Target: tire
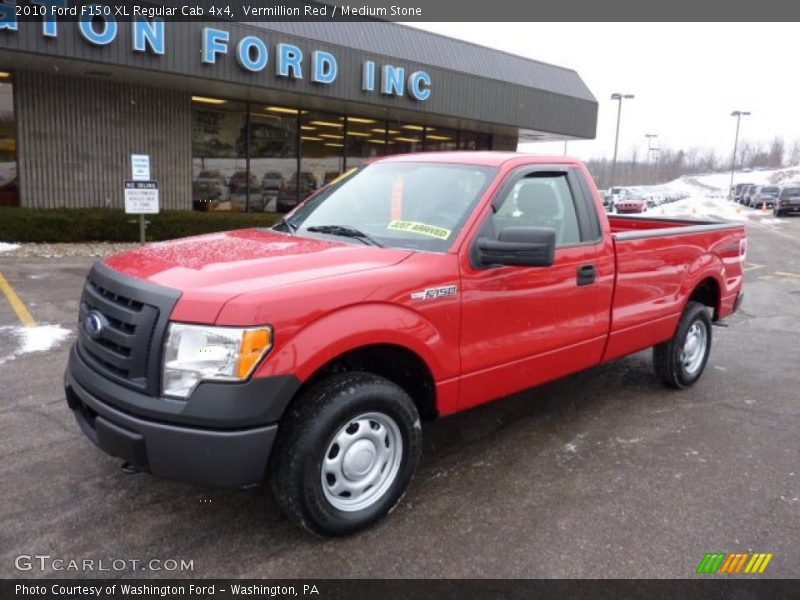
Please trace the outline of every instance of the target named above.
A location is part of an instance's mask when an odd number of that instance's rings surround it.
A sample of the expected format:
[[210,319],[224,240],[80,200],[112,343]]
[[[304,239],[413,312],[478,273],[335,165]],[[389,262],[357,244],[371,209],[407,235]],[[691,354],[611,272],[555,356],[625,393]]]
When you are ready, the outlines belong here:
[[[690,301],[684,311],[673,338],[653,348],[653,360],[656,374],[666,386],[678,389],[686,388],[694,384],[701,376],[706,366],[712,345],[712,323],[705,305],[697,302]],[[688,343],[690,332],[697,345],[690,347]],[[698,344],[702,344],[702,348],[694,352]],[[688,356],[684,355],[687,349],[692,353]],[[703,336],[702,341],[696,336]]]
[[[346,372],[330,376],[310,388],[297,399],[282,420],[270,464],[270,486],[277,503],[291,521],[317,535],[328,537],[347,535],[367,527],[383,517],[400,501],[414,475],[421,451],[421,427],[418,412],[411,398],[398,386],[383,378],[365,372]],[[365,485],[376,480],[363,491],[348,492],[347,486]],[[342,449],[344,443],[349,445],[347,452]]]

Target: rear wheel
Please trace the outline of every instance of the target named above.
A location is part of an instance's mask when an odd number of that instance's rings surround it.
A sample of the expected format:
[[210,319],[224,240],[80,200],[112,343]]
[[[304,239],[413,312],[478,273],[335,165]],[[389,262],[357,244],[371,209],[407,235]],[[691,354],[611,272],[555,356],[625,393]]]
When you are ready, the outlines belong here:
[[332,375],[314,386],[300,397],[281,423],[276,448],[271,460],[270,483],[274,497],[288,517],[298,525],[321,536],[341,536],[363,529],[387,514],[400,500],[412,478],[419,459],[421,444],[420,420],[414,402],[400,387],[383,378],[364,372],[348,372]]
[[689,302],[683,314],[672,339],[653,348],[653,360],[656,373],[665,385],[678,389],[690,386],[698,380],[704,371],[710,352],[712,340],[712,323],[705,306],[697,302]]

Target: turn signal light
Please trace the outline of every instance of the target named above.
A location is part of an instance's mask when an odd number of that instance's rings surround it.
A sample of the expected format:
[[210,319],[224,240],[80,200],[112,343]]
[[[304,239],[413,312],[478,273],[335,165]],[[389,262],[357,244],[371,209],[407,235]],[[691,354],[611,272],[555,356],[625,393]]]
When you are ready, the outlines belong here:
[[240,351],[240,358],[237,371],[238,378],[244,378],[248,377],[255,366],[270,347],[272,342],[272,332],[268,329],[244,330]]

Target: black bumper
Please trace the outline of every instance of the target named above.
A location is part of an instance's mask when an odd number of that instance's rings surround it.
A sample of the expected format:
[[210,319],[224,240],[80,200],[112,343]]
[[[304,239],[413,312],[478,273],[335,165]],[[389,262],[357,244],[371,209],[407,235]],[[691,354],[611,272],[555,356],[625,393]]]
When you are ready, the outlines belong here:
[[92,370],[73,348],[65,377],[65,386],[67,402],[84,434],[102,450],[154,475],[195,484],[234,488],[261,483],[265,475],[269,456],[277,431],[277,422],[300,383],[294,377],[255,379],[243,384],[201,384],[187,401],[147,396],[106,379]]

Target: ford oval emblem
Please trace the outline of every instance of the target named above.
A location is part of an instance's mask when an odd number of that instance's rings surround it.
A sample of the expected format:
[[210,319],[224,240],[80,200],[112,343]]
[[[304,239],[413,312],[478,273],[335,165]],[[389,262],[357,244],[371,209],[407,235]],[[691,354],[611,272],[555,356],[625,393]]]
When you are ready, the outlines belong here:
[[90,337],[94,338],[98,337],[105,327],[105,319],[98,311],[93,310],[88,313],[84,319],[84,326],[86,331]]

